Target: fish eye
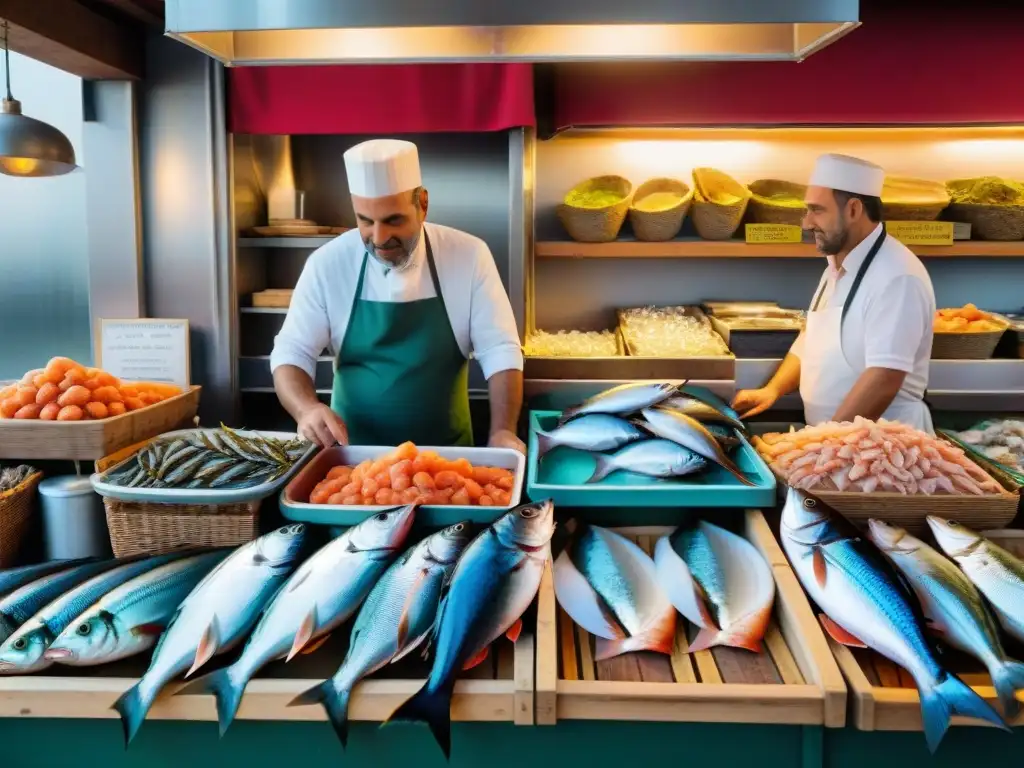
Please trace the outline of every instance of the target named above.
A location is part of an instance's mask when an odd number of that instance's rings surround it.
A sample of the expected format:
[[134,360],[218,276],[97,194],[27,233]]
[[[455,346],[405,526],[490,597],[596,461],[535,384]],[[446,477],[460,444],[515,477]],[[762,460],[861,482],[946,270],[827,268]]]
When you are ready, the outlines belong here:
[[946,521],[950,526],[959,527],[960,525],[957,521],[950,519]]
[[807,498],[804,502],[804,506],[808,508],[812,508],[816,506],[816,500]]
[[83,636],[88,636],[91,631],[91,625],[88,623],[84,623],[79,625],[76,631],[78,635]]
[[537,510],[531,507],[527,507],[520,510],[520,516],[527,519],[535,517],[537,514]]
[[380,522],[384,522],[388,520],[390,513],[382,512],[375,515],[375,519]]
[[456,532],[460,532],[464,530],[465,527],[461,522],[453,527],[453,531]]
[[28,644],[25,638],[18,638],[13,644],[13,648],[20,651],[26,649]]

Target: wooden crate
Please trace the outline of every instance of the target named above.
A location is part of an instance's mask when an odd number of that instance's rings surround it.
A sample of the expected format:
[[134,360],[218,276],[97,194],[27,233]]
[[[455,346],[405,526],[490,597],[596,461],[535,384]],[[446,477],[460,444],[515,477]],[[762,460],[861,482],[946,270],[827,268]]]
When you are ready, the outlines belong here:
[[119,416],[95,421],[66,422],[4,419],[0,420],[0,459],[41,460],[77,460],[96,461],[125,447],[166,432],[189,426],[198,409],[201,387],[193,386],[188,391],[157,404]]
[[[923,731],[919,694],[913,680],[908,672],[874,651],[846,647],[828,637],[828,642],[848,684],[851,694],[851,708],[853,724],[861,731]],[[962,654],[950,654],[950,669],[998,711],[1002,712],[989,676],[978,662]],[[1024,531],[998,531],[985,531],[986,537],[1019,557],[1024,557]],[[951,721],[953,725],[991,726],[972,719],[954,716]],[[1008,723],[1012,725],[1024,725],[1024,711]],[[1024,692],[1017,692],[1018,700],[1024,702]]]
[[[536,705],[538,724],[553,724],[560,719],[646,720],[651,721],[810,724],[842,727],[845,723],[847,701],[844,681],[798,582],[760,511],[745,512],[745,535],[758,548],[771,567],[777,585],[774,613],[761,654],[726,647],[688,653],[686,623],[680,616],[673,656],[642,652],[594,663],[591,636],[573,622],[556,604],[550,571],[546,573],[539,597]],[[658,537],[671,528],[625,528],[617,530],[635,539],[649,553]]]
[[[111,707],[118,697],[134,684],[149,663],[148,654],[107,665],[79,669],[54,665],[43,674],[0,678],[0,717],[69,718],[109,719],[118,717]],[[451,713],[453,721],[510,722],[521,726],[534,724],[534,661],[535,633],[524,620],[524,630],[514,645],[503,637],[493,644],[487,661],[463,674],[455,687]],[[289,662],[272,662],[248,685],[238,713],[239,720],[322,721],[327,720],[321,705],[287,707],[294,697],[334,674],[345,655],[349,634],[349,624],[310,655],[301,655]],[[430,667],[415,653],[396,664],[389,665],[355,687],[348,716],[354,721],[381,722],[422,687]],[[147,719],[217,721],[212,695],[172,696],[183,684],[175,681],[164,688]],[[221,665],[212,662],[207,672]]]

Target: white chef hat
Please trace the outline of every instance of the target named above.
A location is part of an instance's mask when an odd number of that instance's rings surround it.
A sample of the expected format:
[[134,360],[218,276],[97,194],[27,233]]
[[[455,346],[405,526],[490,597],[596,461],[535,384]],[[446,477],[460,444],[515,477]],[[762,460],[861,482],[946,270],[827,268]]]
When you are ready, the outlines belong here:
[[883,168],[867,161],[854,157],[838,154],[826,154],[819,157],[809,182],[810,186],[817,186],[869,196],[881,197],[885,173]]
[[350,194],[360,197],[373,198],[389,196],[412,190],[422,185],[417,146],[409,141],[386,139],[378,139],[361,143],[345,152],[344,157]]

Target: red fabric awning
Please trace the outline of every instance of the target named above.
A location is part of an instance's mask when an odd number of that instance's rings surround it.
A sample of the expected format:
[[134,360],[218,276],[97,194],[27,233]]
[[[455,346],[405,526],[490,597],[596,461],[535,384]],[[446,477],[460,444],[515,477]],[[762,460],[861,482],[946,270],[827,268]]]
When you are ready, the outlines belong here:
[[229,69],[229,130],[235,133],[264,134],[379,134],[500,131],[515,127],[535,125],[533,74],[529,64],[426,64],[422,65],[354,65],[250,67]]

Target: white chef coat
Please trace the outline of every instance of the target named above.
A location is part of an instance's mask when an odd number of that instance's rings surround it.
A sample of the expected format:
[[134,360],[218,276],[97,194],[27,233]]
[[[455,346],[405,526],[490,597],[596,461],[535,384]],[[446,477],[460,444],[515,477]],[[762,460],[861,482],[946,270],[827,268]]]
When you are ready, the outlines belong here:
[[[444,302],[455,338],[465,357],[475,356],[486,378],[504,370],[523,370],[523,355],[513,312],[488,246],[481,239],[446,226],[426,223]],[[314,378],[317,359],[326,347],[335,358],[345,338],[365,248],[358,229],[352,229],[312,252],[296,285],[283,327],[276,338],[270,362],[272,371],[283,365],[297,366]],[[403,303],[437,296],[426,259],[425,239],[421,237],[409,266],[403,271],[388,269],[368,256],[362,298],[373,301]]]
[[[802,362],[800,393],[804,401],[808,423],[819,423],[832,417],[862,372],[871,366],[899,370],[907,374],[900,391],[883,416],[888,419],[899,420],[926,431],[931,431],[931,421],[922,399],[927,388],[936,304],[933,288],[925,267],[917,256],[892,236],[887,237],[865,275],[842,324],[841,343],[837,343],[842,309],[858,271],[882,230],[881,224],[849,253],[837,271],[833,256],[815,294],[823,290],[817,311],[808,312],[808,328],[799,337],[791,350]],[[829,328],[825,333],[809,334],[813,321],[816,329]],[[807,337],[816,336],[813,350]]]

